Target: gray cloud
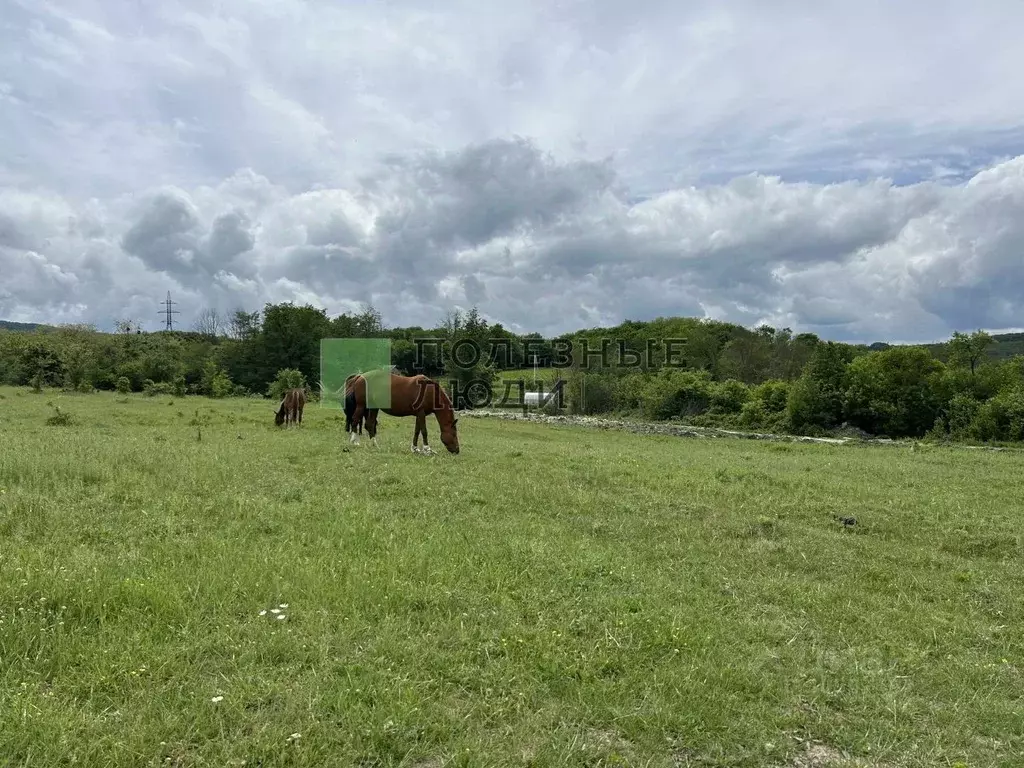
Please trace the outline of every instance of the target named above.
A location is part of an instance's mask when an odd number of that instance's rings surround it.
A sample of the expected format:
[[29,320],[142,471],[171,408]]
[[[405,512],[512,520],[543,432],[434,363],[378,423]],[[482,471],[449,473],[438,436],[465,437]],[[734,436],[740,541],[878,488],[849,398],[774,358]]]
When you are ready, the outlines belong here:
[[247,216],[243,212],[234,211],[218,216],[214,221],[208,237],[205,250],[214,262],[230,261],[239,255],[251,250],[255,243],[255,239],[250,229],[250,224]]
[[186,319],[205,305],[258,307],[264,300],[310,300],[338,313],[371,299],[392,323],[433,324],[451,307],[480,303],[487,316],[510,327],[554,334],[578,326],[674,314],[714,316],[750,325],[762,321],[846,339],[937,338],[956,328],[1013,326],[1024,269],[1018,257],[1024,242],[1024,157],[996,165],[958,186],[926,182],[905,186],[876,181],[820,185],[749,176],[718,186],[672,191],[635,203],[605,165],[558,164],[529,143],[495,141],[466,148],[465,157],[428,155],[389,161],[358,187],[292,195],[252,173],[231,177],[218,187],[154,192],[132,206],[114,201],[107,210],[87,215],[106,222],[101,230],[61,226],[73,203],[55,197],[45,205],[9,204],[7,210],[35,211],[34,218],[10,218],[7,228],[34,242],[51,232],[49,250],[23,253],[8,242],[0,253],[19,290],[4,296],[1,307],[8,316],[24,317],[30,308],[81,306],[81,318],[104,323],[98,309],[118,307],[116,292],[107,282],[115,274],[125,303],[147,291],[153,306],[165,290],[182,291]]
[[434,324],[450,306],[479,303],[488,316],[512,328],[553,333],[579,326],[672,314],[703,314],[749,324],[763,321],[846,339],[932,339],[958,329],[1013,327],[1021,311],[1024,180],[1024,83],[1002,75],[1024,64],[1014,32],[1024,20],[1024,8],[1017,3],[874,6],[824,3],[810,16],[797,3],[647,3],[639,16],[613,3],[495,5],[485,2],[439,7],[404,0],[385,14],[358,4],[289,0],[266,4],[227,0],[214,12],[197,0],[176,0],[154,9],[135,3],[13,2],[0,35],[0,240],[0,317],[27,320],[88,320],[107,327],[113,318],[132,314],[158,328],[157,302],[171,289],[187,323],[205,306],[258,308],[264,301],[311,301],[338,313],[371,300],[393,324]]
[[192,274],[200,264],[195,258],[199,247],[199,219],[190,201],[186,196],[169,192],[161,192],[149,199],[138,218],[126,231],[120,242],[121,248],[127,253],[137,257],[147,266],[155,270],[182,275]]

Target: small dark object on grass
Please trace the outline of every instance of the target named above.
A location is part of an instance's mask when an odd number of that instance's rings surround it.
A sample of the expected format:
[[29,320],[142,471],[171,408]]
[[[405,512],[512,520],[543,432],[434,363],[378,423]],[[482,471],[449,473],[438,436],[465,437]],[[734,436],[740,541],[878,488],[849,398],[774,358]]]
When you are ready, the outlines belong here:
[[841,521],[845,527],[851,527],[856,524],[856,520],[854,517],[842,516],[834,516],[836,520]]
[[70,414],[61,411],[59,406],[53,406],[56,412],[46,420],[46,424],[52,426],[68,426],[74,424],[74,419]]

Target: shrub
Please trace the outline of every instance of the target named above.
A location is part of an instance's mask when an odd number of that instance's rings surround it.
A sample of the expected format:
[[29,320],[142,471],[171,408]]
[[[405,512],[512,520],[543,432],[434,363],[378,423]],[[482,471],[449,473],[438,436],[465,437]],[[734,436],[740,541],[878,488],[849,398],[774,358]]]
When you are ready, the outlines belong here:
[[131,390],[131,383],[127,376],[120,376],[116,381],[115,387],[117,392],[121,394],[128,394]]
[[566,392],[571,400],[574,412],[586,415],[612,412],[616,406],[614,394],[614,382],[611,377],[606,374],[588,373],[581,373],[571,376],[566,385]]
[[1019,384],[1011,389],[1002,391],[991,399],[978,407],[969,430],[971,436],[983,441],[1017,441],[1024,440],[1024,385]]
[[154,383],[151,379],[146,379],[144,383],[143,390],[146,396],[153,396],[170,394],[172,391],[172,386],[165,382]]
[[295,388],[306,388],[307,384],[305,377],[302,372],[296,369],[287,368],[278,371],[274,381],[271,384],[268,391],[270,398],[277,400],[281,399],[286,391]]
[[212,379],[210,391],[210,396],[216,398],[222,398],[232,396],[235,386],[225,372],[218,370]]
[[751,400],[759,401],[766,413],[779,414],[786,411],[790,385],[787,381],[775,379],[766,381],[751,389]]
[[715,384],[710,387],[710,407],[713,414],[738,414],[750,398],[751,393],[747,386],[735,379],[729,379],[723,382]]
[[844,402],[848,379],[848,368],[852,359],[852,353],[850,349],[831,342],[817,345],[801,376],[789,388],[786,409],[791,426],[796,431],[805,434],[818,434],[839,424],[843,421]]
[[956,395],[951,399],[947,408],[944,426],[950,434],[956,437],[962,437],[967,436],[982,404],[970,394],[961,393]]
[[644,389],[650,376],[639,372],[630,372],[617,378],[614,382],[613,389],[613,397],[616,408],[623,411],[636,411],[641,409],[642,398]]
[[893,347],[880,352],[873,352],[857,358],[849,366],[848,378],[849,386],[846,398],[846,412],[850,423],[872,434],[921,437],[932,428],[939,413],[941,384],[945,368],[927,350],[913,347]]
[[663,369],[649,379],[640,397],[641,410],[646,418],[655,419],[666,419],[674,417],[691,417],[703,413],[709,408],[711,400],[712,382],[709,374],[704,371],[680,371],[669,369]]

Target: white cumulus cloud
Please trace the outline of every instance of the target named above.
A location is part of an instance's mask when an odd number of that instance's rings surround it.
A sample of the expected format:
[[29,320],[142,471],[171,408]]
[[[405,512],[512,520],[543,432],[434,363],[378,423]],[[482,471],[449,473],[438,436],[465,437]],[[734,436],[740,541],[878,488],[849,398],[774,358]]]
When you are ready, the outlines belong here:
[[536,2],[434,4],[405,0],[381,6],[307,0],[142,3],[89,0],[6,0],[0,39],[0,318],[42,322],[91,321],[104,328],[125,315],[159,328],[159,301],[171,290],[186,326],[206,307],[259,309],[265,301],[312,302],[335,314],[371,301],[391,324],[434,325],[451,306],[478,304],[487,317],[518,330],[546,333],[661,315],[706,315],[751,325],[762,321],[845,340],[931,340],[978,327],[996,330],[1022,326],[1024,167],[1024,50],[1016,41],[1024,7],[1011,2],[799,3]]

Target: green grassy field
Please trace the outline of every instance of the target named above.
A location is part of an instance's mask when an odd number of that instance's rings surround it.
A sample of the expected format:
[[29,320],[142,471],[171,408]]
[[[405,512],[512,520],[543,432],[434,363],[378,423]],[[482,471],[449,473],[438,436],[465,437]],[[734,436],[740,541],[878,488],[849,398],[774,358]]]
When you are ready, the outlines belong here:
[[[911,449],[684,439],[463,417],[460,456],[444,454],[435,420],[427,422],[435,457],[411,454],[412,419],[381,418],[380,447],[348,447],[340,411],[310,405],[301,428],[275,429],[270,401],[41,393],[6,388],[0,400],[0,763],[5,766],[639,766],[1019,766],[1024,746],[1020,453],[939,448]],[[50,425],[50,402],[75,419],[71,425]],[[853,515],[857,524],[845,528],[833,515]],[[857,760],[829,759],[841,750]]]

